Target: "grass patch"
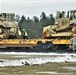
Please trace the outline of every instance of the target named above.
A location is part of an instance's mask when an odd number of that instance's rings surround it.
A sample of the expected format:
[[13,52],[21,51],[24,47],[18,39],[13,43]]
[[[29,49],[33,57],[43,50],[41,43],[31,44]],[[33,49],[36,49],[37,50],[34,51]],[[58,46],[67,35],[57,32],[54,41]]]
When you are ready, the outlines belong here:
[[[61,67],[70,67],[71,66],[71,67],[76,67],[76,63],[72,62],[71,63],[47,63],[47,64],[43,64],[43,65],[32,65],[32,66],[29,66],[27,65],[27,66],[21,66],[21,67],[4,67],[4,68],[2,68],[0,67],[0,75],[49,75],[49,73],[46,74],[46,73],[37,73],[37,72],[57,72],[58,74],[55,75],[70,75],[71,73],[72,75],[76,75],[76,71],[74,70],[72,71],[71,70],[65,69]],[[72,73],[73,73],[73,74]],[[53,75],[53,74],[52,75]]]

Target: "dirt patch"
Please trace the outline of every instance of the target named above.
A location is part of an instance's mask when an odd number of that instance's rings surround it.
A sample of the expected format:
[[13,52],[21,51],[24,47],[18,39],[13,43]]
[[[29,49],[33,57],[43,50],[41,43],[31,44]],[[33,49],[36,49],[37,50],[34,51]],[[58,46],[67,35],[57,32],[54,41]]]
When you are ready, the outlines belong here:
[[52,74],[61,75],[76,75],[76,71],[74,70],[69,70],[61,67],[66,67],[67,66],[68,67],[73,66],[71,67],[76,67],[76,63],[72,62],[70,63],[49,63],[41,65],[34,65],[28,66],[30,65],[18,67],[8,67],[0,68],[0,75],[47,75],[45,74],[50,75],[48,74],[54,75]]

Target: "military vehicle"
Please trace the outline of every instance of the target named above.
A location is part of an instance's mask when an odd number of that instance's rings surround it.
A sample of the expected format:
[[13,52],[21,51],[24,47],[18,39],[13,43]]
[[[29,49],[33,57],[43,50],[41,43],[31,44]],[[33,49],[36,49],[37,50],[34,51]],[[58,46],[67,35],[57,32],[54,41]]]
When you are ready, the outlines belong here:
[[[3,51],[11,51],[9,50],[13,51],[9,48],[13,48],[20,49],[22,51],[43,51],[41,52],[46,51],[58,51],[63,49],[64,51],[67,50],[67,47],[68,49],[70,44],[71,46],[71,38],[74,36],[76,36],[76,25],[75,27],[76,21],[76,10],[72,10],[67,12],[67,16],[65,16],[65,12],[63,11],[62,13],[58,12],[57,11],[57,15],[56,18],[55,23],[54,25],[50,25],[48,26],[43,28],[43,35],[42,37],[44,38],[34,39],[11,39],[14,38],[18,38],[20,33],[19,26],[18,27],[18,22],[14,21],[14,18],[15,14],[9,13],[1,13],[0,16],[0,38],[3,38],[0,41],[0,48],[1,48],[2,48],[2,50]],[[74,47],[73,50],[74,52],[76,47],[75,48],[74,46],[71,47]],[[16,50],[14,49],[12,50],[18,51],[20,50]],[[10,39],[5,39],[7,38],[12,38]],[[74,45],[76,46],[76,42]],[[8,50],[4,50],[4,48],[6,49]],[[47,39],[42,39],[45,38]],[[1,51],[1,49],[0,49],[0,51]]]
[[13,13],[0,13],[0,38],[2,39],[6,38],[4,39],[8,38],[12,38],[10,39],[17,38],[21,35],[21,33],[19,29],[18,22],[14,20],[15,14]]
[[75,27],[76,21],[76,10],[71,10],[67,12],[67,14],[66,16],[64,11],[61,12],[61,14],[58,10],[57,13],[55,21],[55,24],[54,25],[50,25],[46,27],[43,28],[43,33],[42,37],[45,38],[55,38],[59,39],[57,38],[61,39],[64,38],[62,39],[67,38],[69,38],[74,36],[75,34],[76,36],[76,25]]

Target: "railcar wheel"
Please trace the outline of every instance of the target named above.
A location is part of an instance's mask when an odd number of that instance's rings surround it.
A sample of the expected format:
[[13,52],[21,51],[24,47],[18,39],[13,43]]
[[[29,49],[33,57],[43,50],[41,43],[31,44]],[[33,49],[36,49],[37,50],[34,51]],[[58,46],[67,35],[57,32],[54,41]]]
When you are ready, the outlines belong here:
[[58,45],[55,45],[51,42],[46,42],[47,46],[47,49],[52,51],[57,49],[58,47]]

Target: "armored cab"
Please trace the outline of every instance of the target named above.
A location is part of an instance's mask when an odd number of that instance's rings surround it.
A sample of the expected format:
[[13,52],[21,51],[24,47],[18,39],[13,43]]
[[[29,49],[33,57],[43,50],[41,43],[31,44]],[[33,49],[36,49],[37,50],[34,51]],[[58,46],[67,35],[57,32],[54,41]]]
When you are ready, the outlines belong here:
[[50,25],[46,27],[43,28],[43,33],[42,37],[45,38],[61,38],[62,40],[62,36],[64,38],[68,37],[69,38],[73,36],[74,34],[75,36],[74,32],[76,31],[76,24],[75,26],[76,20],[76,10],[72,10],[68,11],[66,16],[65,17],[65,13],[63,10],[61,14],[58,10],[57,13],[55,21],[55,24],[54,25]]
[[17,23],[14,19],[15,14],[13,13],[0,13],[0,38],[4,39],[5,37],[5,39],[9,38],[13,39],[11,38],[18,38],[19,37],[21,33],[19,29],[18,22]]

